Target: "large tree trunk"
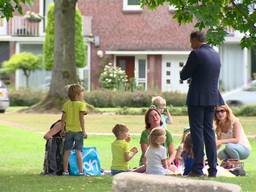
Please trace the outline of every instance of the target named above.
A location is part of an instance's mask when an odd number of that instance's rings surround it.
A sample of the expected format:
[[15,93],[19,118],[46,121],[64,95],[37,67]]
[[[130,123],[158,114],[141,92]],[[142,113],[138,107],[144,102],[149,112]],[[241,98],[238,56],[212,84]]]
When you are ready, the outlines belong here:
[[55,4],[55,8],[54,15],[55,13],[54,49],[54,64],[49,92],[45,100],[33,107],[33,110],[40,111],[51,110],[56,111],[60,110],[64,99],[65,99],[67,94],[66,85],[78,82],[78,78],[76,73],[75,54],[74,40],[75,38],[75,16],[76,4],[77,0],[54,0]]
[[50,89],[49,96],[54,98],[55,97],[63,99],[66,95],[65,86],[72,83],[77,83],[78,81],[76,72],[75,57],[74,36],[75,38],[75,12],[76,0],[55,0],[55,30],[54,53],[54,65],[53,69]]

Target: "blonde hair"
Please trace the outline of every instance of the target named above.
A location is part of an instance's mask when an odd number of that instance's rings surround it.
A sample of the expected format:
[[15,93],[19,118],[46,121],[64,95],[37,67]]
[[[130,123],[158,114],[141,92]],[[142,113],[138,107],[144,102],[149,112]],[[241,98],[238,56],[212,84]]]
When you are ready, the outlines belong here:
[[84,91],[83,87],[78,84],[73,84],[69,86],[68,89],[68,96],[71,101],[74,101],[76,96],[80,94],[80,93]]
[[120,124],[116,124],[113,128],[112,131],[116,137],[118,137],[120,133],[124,132],[128,132],[128,128],[124,125]]
[[[217,106],[215,109],[214,117],[216,128],[216,133],[218,138],[220,137],[222,132],[222,128],[227,127],[230,129],[231,129],[233,122],[237,119],[230,108],[226,103],[225,105]],[[217,117],[216,109],[218,108],[221,108],[225,110],[226,114],[226,118],[225,121],[220,121]]]
[[166,101],[163,97],[159,96],[155,96],[154,98],[153,96],[151,103],[152,101],[152,105],[156,106],[156,108],[158,108],[162,105],[166,105]]
[[164,129],[160,127],[155,127],[157,128],[152,129],[148,137],[149,145],[154,146],[152,147],[157,147],[161,144],[157,143],[157,138],[160,136],[162,136],[166,134],[165,130]]

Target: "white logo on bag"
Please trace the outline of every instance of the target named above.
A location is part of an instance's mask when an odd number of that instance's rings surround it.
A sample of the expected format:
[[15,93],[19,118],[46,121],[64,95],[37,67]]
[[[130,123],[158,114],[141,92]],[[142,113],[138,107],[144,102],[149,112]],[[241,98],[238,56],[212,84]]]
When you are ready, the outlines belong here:
[[[85,162],[83,162],[83,166],[86,171],[93,171],[95,169],[98,171],[100,171],[98,164],[98,161],[94,159],[95,160],[91,159],[89,161]],[[89,153],[95,153],[95,150],[94,149],[90,149],[84,154],[83,155],[83,159],[87,157],[89,155],[91,154]]]
[[93,171],[95,168],[98,172],[99,170],[98,164],[97,160],[89,160],[88,162],[84,162],[83,165],[84,169],[87,171]]

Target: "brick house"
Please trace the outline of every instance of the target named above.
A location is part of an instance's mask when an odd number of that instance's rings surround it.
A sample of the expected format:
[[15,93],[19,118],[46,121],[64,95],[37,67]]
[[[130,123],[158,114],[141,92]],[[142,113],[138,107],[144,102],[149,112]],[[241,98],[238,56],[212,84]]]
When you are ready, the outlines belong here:
[[[153,89],[165,91],[187,91],[187,84],[179,84],[179,71],[181,67],[186,60],[190,50],[189,35],[193,29],[191,25],[183,26],[179,26],[175,20],[171,19],[174,10],[168,5],[160,7],[155,11],[151,11],[147,9],[142,9],[137,5],[138,1],[116,0],[111,1],[107,0],[96,1],[92,0],[87,0],[83,1],[79,1],[78,5],[83,15],[91,17],[92,29],[92,41],[90,44],[91,61],[89,66],[91,73],[91,86],[94,88],[98,87],[98,75],[102,68],[102,61],[106,60],[121,68],[126,71],[128,79],[135,78],[136,82],[147,89]],[[130,2],[136,5],[129,5]]]
[[[89,90],[96,89],[100,86],[98,81],[99,75],[102,71],[105,64],[110,63],[125,70],[129,79],[135,78],[136,84],[148,90],[152,89],[162,91],[173,91],[186,92],[188,88],[187,82],[180,83],[179,78],[179,72],[186,61],[190,51],[189,34],[194,28],[190,25],[179,26],[176,21],[172,18],[174,11],[173,7],[166,5],[160,7],[154,11],[149,10],[146,8],[141,9],[137,0],[78,0],[78,6],[83,16],[83,29],[84,35],[88,48],[88,57],[87,66],[83,69],[79,70],[80,77],[84,82]],[[251,59],[250,50],[244,49],[242,50],[239,45],[240,37],[238,33],[230,33],[230,35],[222,46],[218,47],[222,59],[221,86],[226,90],[231,90],[246,85],[251,78]],[[36,24],[37,29],[37,33],[32,36],[26,34],[21,37],[10,32],[13,27],[13,19],[9,22],[8,33],[10,54],[26,50],[35,53],[41,53],[46,20]],[[31,77],[32,86],[38,89],[44,80],[50,78],[50,72],[39,71],[34,73]],[[36,0],[31,10],[46,16],[48,6],[53,0]],[[22,87],[24,78],[20,72],[16,72],[16,88]],[[236,70],[241,74],[239,77],[235,76]],[[0,36],[0,43],[3,43],[3,36]],[[17,29],[13,31],[17,33]]]

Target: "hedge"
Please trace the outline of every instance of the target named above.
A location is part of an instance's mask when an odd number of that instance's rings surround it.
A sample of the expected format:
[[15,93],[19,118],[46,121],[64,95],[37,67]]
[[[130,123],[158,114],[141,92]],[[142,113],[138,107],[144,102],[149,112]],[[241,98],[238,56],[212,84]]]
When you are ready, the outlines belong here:
[[95,107],[149,107],[151,104],[151,100],[153,96],[159,95],[163,96],[166,100],[167,104],[167,106],[185,106],[186,96],[185,94],[167,92],[161,93],[147,92],[143,91],[129,92],[118,91],[100,90],[96,90],[98,91],[87,92],[85,95],[85,100],[89,103]]
[[10,106],[31,106],[37,103],[43,99],[46,95],[46,93],[30,91],[30,90],[25,89],[23,90],[17,90],[19,91],[11,90],[9,92]]
[[[157,95],[157,93],[149,92],[124,92],[99,90],[85,93],[85,100],[88,104],[88,111],[101,112],[101,110],[96,108],[110,107],[108,108],[117,108],[113,113],[120,114],[144,114],[147,109],[151,104],[151,98]],[[27,90],[18,90],[20,91],[9,90],[10,106],[31,106],[39,102],[45,97],[47,93],[39,92],[34,92]],[[167,106],[173,115],[187,115],[187,108],[185,104],[186,99],[186,95],[177,93],[165,92],[160,94],[167,100]],[[239,107],[231,106],[233,113],[237,116],[256,116],[256,105],[240,106]],[[139,108],[136,110],[130,108],[132,107]]]

